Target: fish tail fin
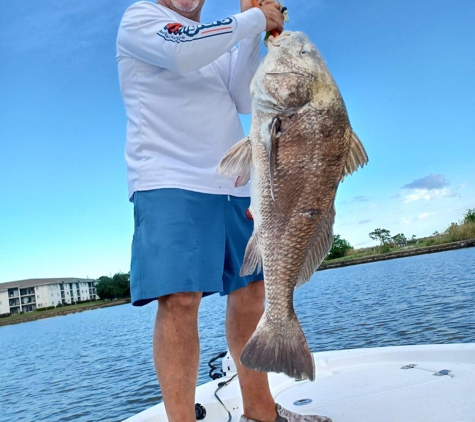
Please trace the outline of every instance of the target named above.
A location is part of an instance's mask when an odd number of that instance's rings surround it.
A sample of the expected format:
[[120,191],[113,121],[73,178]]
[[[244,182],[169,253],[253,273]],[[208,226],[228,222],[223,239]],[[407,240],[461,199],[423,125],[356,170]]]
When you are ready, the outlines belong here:
[[243,349],[240,360],[242,364],[251,369],[263,372],[272,372],[283,373],[295,379],[304,379],[315,380],[315,367],[313,357],[309,349],[303,332],[295,312],[292,317],[279,329],[275,329],[268,321],[264,313],[254,333]]

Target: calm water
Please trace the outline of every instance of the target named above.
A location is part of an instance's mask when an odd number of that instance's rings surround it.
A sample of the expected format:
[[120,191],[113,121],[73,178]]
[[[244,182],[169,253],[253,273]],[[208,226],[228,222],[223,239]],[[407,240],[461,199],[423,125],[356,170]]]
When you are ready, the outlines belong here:
[[[160,401],[160,391],[154,374],[151,350],[151,338],[156,304],[140,308],[124,305],[111,308],[91,311],[0,328],[0,421],[120,421]],[[296,307],[312,351],[352,348],[433,343],[475,342],[475,248],[368,264],[318,272],[312,281],[296,292]],[[226,349],[223,329],[225,300],[215,295],[203,300],[200,313],[202,353],[199,383],[207,381],[207,361],[218,352]]]

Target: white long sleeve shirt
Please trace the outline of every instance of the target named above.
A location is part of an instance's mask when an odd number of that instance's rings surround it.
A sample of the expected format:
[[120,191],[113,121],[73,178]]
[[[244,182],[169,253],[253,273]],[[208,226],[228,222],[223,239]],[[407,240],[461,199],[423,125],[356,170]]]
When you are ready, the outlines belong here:
[[260,62],[260,33],[265,30],[266,22],[263,14],[257,7],[218,22],[200,24],[184,17],[163,6],[142,0],[132,5],[125,13],[121,22],[117,39],[117,57],[120,83],[128,120],[125,152],[128,174],[129,198],[136,191],[163,188],[179,188],[198,192],[239,196],[250,196],[248,187],[234,188],[234,179],[216,173],[217,166],[227,151],[244,136],[238,113],[246,114],[251,112],[250,82]]

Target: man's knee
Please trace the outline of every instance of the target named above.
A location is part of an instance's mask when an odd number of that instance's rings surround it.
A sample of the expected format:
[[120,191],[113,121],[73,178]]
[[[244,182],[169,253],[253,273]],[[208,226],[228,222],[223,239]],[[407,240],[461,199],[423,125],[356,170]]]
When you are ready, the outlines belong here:
[[231,293],[229,297],[230,304],[239,306],[244,305],[256,304],[257,305],[263,304],[265,299],[265,289],[263,281],[259,281],[250,283],[245,287],[237,290]]
[[198,292],[186,292],[182,293],[177,293],[168,295],[158,298],[159,306],[162,311],[183,313],[188,312],[197,312],[202,297],[202,293]]

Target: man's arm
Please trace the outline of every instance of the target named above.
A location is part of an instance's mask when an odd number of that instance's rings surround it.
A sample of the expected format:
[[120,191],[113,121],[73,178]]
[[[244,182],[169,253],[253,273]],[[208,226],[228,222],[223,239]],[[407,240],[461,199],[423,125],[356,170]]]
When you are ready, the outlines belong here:
[[193,26],[184,26],[179,23],[171,21],[170,17],[160,12],[155,4],[144,2],[140,2],[130,7],[125,13],[120,26],[117,41],[118,57],[133,57],[156,66],[180,73],[188,71],[196,70],[212,62],[231,49],[240,41],[250,35],[256,35],[264,31],[267,25],[266,15],[260,9],[254,8],[218,22]]
[[[258,34],[257,36],[250,36],[242,40],[237,51],[232,52],[238,56],[233,58],[230,76],[229,89],[231,95],[236,105],[237,111],[242,114],[247,114],[251,113],[251,99],[249,87],[252,79],[259,65],[261,59],[260,55],[261,51],[261,39]],[[268,25],[265,30],[270,30],[277,29],[280,33],[283,28],[283,16],[280,10],[280,5],[274,0],[259,0],[260,5],[264,10],[269,9],[272,13],[272,20],[268,19]],[[245,11],[253,7],[252,0],[241,0],[241,10]],[[273,14],[276,9],[278,14]]]
[[261,59],[260,55],[261,51],[261,36],[257,35],[258,36],[248,37],[243,40],[237,49],[233,51],[233,54],[230,72],[229,91],[235,103],[238,113],[243,114],[247,114],[251,113],[251,106],[250,83],[257,69]]

